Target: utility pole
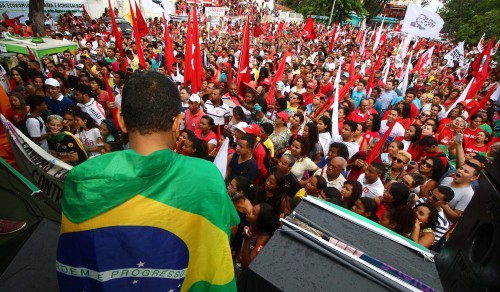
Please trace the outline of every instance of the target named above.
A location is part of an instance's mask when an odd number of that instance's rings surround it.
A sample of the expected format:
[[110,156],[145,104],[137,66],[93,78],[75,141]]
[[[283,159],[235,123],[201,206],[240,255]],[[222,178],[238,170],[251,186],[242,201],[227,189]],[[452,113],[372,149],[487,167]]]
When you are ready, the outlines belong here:
[[330,26],[332,19],[333,14],[336,2],[336,0],[334,0],[330,16],[328,26]]

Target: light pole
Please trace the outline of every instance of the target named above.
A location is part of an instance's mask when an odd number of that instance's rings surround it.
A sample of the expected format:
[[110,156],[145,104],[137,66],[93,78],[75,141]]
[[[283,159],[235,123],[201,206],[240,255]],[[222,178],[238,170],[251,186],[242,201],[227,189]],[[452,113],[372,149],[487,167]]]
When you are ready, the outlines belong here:
[[334,10],[335,4],[336,4],[336,0],[334,0],[330,16],[328,26],[330,26]]

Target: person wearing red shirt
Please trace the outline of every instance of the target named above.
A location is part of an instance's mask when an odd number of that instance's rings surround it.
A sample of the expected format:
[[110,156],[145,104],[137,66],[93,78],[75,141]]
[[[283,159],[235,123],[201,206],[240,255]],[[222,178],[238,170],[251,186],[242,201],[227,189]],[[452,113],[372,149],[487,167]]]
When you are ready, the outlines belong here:
[[189,108],[185,111],[184,115],[185,121],[185,129],[190,130],[194,132],[200,129],[200,121],[203,116],[205,113],[201,110],[199,105],[201,100],[199,96],[197,94],[193,94],[189,97],[188,102]]
[[489,148],[489,144],[488,144],[491,140],[491,135],[485,131],[481,130],[477,135],[474,141],[466,140],[464,138],[464,150],[465,154],[472,153],[487,153]]
[[304,93],[303,94],[304,105],[307,105],[312,103],[314,98],[316,95],[314,92],[316,86],[313,81],[309,82],[308,81],[306,88],[306,92]]
[[329,92],[333,92],[334,88],[332,83],[330,81],[331,73],[327,71],[323,74],[323,78],[321,79],[319,93],[326,95],[324,96],[329,96]]
[[357,123],[361,123],[366,121],[370,115],[369,106],[369,101],[366,99],[364,99],[360,101],[360,105],[358,109],[354,110],[348,117],[347,119],[350,120],[354,121]]
[[463,133],[464,135],[464,141],[473,142],[474,142],[478,134],[482,130],[479,126],[483,123],[483,119],[481,114],[477,113],[471,117],[469,127],[465,129]]

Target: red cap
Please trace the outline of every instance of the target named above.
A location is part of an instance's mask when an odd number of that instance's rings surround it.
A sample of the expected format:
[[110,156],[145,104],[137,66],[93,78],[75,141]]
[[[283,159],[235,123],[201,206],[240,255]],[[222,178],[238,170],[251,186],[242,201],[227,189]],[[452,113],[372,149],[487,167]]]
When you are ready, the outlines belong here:
[[244,128],[243,129],[247,135],[249,134],[253,135],[258,136],[260,135],[260,127],[256,124],[251,124]]
[[265,78],[262,82],[263,85],[266,85],[271,86],[272,84],[271,79],[269,78]]
[[249,81],[251,82],[243,82],[244,84],[254,90],[256,89],[256,83],[253,81]]
[[281,118],[286,122],[288,122],[289,116],[288,118],[288,114],[287,114],[283,111],[279,112],[278,113],[277,111],[276,116]]
[[309,82],[308,84],[307,82],[307,87],[310,88],[315,89],[316,87],[314,82]]

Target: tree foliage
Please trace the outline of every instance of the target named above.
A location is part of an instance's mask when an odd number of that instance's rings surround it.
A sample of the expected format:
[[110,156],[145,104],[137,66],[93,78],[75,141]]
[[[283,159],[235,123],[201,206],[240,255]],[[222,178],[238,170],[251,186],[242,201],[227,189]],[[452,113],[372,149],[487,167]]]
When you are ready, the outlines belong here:
[[443,18],[445,22],[444,27],[444,31],[450,33],[457,40],[464,40],[470,44],[477,44],[484,32],[487,39],[493,36],[497,39],[500,37],[500,27],[497,22],[500,18],[500,0],[447,0],[440,12],[440,14]]
[[[282,4],[306,16],[309,15],[316,15],[329,16],[333,5],[334,0],[284,0]],[[353,12],[359,15],[367,15],[367,11],[364,9],[363,5],[360,0],[336,0],[335,8],[332,19],[333,21],[337,20],[342,21],[350,18],[349,13]]]
[[363,5],[368,14],[368,18],[370,19],[378,15],[383,12],[385,7],[390,1],[388,0],[365,0],[364,2],[363,0]]

